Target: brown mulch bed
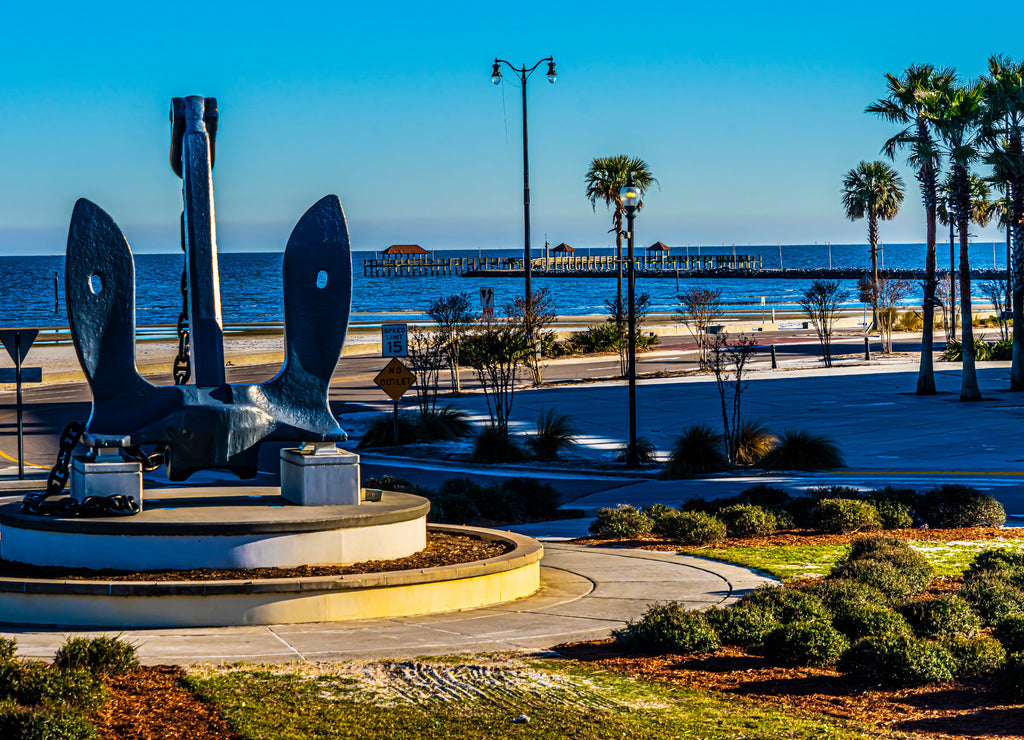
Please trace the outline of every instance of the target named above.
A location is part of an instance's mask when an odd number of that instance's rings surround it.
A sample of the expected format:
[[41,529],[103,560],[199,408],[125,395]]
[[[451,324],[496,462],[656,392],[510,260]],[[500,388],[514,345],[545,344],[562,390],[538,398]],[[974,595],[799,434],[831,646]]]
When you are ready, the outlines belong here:
[[170,570],[135,572],[42,566],[0,560],[0,577],[57,579],[68,580],[142,581],[243,580],[277,578],[290,578],[374,573],[389,571],[412,570],[473,562],[499,556],[513,549],[513,545],[502,541],[487,540],[474,536],[427,532],[427,548],[410,556],[392,560],[380,560],[342,566],[303,566],[284,568]]
[[111,697],[107,704],[90,718],[96,726],[101,737],[113,740],[242,740],[241,736],[231,730],[216,707],[201,700],[182,685],[183,670],[176,666],[154,666],[141,668],[131,673],[108,679]]
[[860,537],[875,534],[907,540],[946,541],[976,541],[1018,539],[1024,538],[1024,527],[978,527],[974,528],[935,529],[906,529],[850,534],[824,534],[810,530],[788,530],[761,537],[725,538],[705,547],[686,547],[654,536],[640,539],[611,539],[592,536],[570,540],[571,544],[636,548],[663,551],[692,551],[698,553],[700,549],[714,548],[783,546],[802,545],[835,545],[848,544]]
[[872,725],[892,731],[915,733],[933,737],[978,738],[1024,738],[1024,705],[1004,703],[985,682],[960,682],[956,684],[885,690],[829,669],[804,667],[786,668],[773,665],[757,654],[738,648],[723,648],[710,656],[647,656],[620,653],[609,640],[565,644],[554,648],[561,657],[607,670],[648,680],[674,683],[697,689],[738,695],[759,701],[778,703],[804,711],[831,715]]

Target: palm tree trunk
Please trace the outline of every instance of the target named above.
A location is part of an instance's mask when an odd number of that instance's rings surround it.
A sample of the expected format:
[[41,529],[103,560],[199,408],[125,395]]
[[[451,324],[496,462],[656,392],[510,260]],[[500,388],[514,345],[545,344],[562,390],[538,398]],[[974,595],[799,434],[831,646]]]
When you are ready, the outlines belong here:
[[1010,192],[1011,210],[1010,226],[1012,237],[1013,286],[1012,295],[1012,361],[1010,377],[1010,391],[1024,391],[1024,223],[1024,179],[1012,183]]
[[936,288],[936,206],[934,184],[934,177],[932,175],[930,192],[927,183],[924,188],[925,192],[927,227],[926,268],[924,291],[922,343],[916,395],[931,395],[936,393],[933,362],[934,301]]
[[873,285],[872,290],[872,324],[869,331],[879,329],[879,324],[878,309],[879,287],[877,249],[877,239],[878,235],[877,218],[874,214],[869,212],[868,215],[868,235],[869,239],[871,260]]
[[961,401],[982,401],[977,379],[971,301],[970,271],[968,251],[968,219],[958,218],[958,227],[960,242],[960,274],[962,329],[961,338],[962,372]]

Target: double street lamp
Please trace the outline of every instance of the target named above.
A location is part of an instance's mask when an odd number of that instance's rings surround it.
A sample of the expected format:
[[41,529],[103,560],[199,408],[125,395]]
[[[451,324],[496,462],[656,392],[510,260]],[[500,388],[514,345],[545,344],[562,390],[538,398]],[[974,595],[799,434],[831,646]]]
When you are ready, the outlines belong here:
[[636,338],[634,229],[635,213],[639,207],[642,190],[634,184],[631,172],[625,186],[620,189],[620,198],[627,217],[627,245],[628,263],[627,272],[628,290],[627,294],[628,312],[627,356],[628,360],[628,394],[629,440],[626,457],[626,468],[639,468],[640,460],[637,446],[636,399]]
[[528,307],[532,301],[531,276],[530,211],[529,184],[528,142],[527,127],[527,107],[526,84],[530,74],[543,62],[549,63],[546,75],[549,82],[553,84],[557,79],[553,57],[548,57],[540,60],[529,69],[524,65],[518,68],[505,60],[495,58],[491,77],[493,84],[499,85],[502,80],[500,66],[504,64],[515,73],[521,84],[522,93],[523,141],[524,215],[524,250],[525,304]]

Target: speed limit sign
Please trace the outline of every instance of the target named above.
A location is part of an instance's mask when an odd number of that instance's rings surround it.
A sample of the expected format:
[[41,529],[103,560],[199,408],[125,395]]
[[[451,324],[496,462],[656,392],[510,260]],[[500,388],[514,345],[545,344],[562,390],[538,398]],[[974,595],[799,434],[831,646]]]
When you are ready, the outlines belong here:
[[383,324],[381,328],[382,330],[382,357],[403,357],[407,356],[407,324]]

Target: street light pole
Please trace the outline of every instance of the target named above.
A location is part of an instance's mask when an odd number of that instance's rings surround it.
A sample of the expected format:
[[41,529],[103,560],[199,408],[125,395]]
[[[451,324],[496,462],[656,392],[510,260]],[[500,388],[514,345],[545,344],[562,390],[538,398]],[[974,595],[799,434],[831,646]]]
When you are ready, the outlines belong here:
[[634,184],[632,174],[629,174],[626,185],[619,191],[627,219],[628,238],[627,243],[628,266],[627,271],[628,332],[627,336],[628,378],[628,386],[629,440],[626,458],[626,468],[639,468],[640,462],[637,446],[636,391],[636,336],[634,232],[634,223],[635,213],[640,201],[640,190]]
[[528,152],[528,129],[526,84],[531,73],[543,62],[548,62],[548,69],[546,75],[549,82],[553,84],[557,79],[553,57],[549,57],[540,60],[530,68],[526,68],[525,63],[520,69],[505,60],[495,58],[492,70],[492,82],[496,85],[500,84],[502,79],[499,65],[504,64],[515,73],[521,84],[522,97],[523,167],[524,191],[524,254],[525,304],[528,309],[532,300],[531,277],[532,273],[531,256],[530,229],[529,161]]

